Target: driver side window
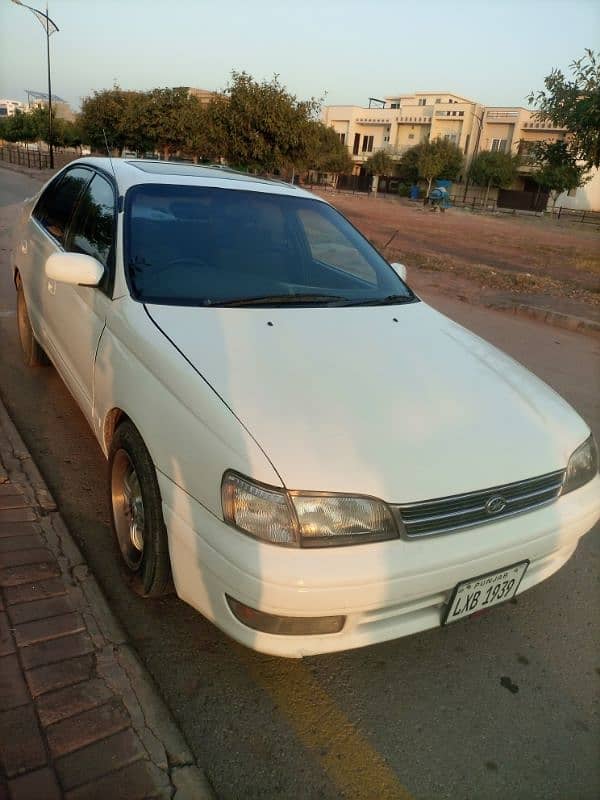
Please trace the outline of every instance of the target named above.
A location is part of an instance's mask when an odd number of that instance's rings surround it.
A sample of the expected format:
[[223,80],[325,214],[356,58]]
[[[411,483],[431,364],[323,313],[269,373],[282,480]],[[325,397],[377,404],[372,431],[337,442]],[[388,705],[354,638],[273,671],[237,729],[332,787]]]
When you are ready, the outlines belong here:
[[66,249],[71,252],[81,253],[94,257],[105,267],[105,276],[100,287],[109,292],[114,262],[115,236],[115,195],[111,183],[97,173],[81,195],[69,232]]
[[70,220],[82,191],[89,181],[92,175],[91,170],[81,167],[76,167],[65,172],[59,180],[48,187],[38,202],[33,213],[34,218],[60,245],[64,246]]
[[114,245],[115,200],[112,186],[106,179],[96,174],[81,196],[69,233],[67,249],[72,252],[77,252],[92,256],[108,268]]

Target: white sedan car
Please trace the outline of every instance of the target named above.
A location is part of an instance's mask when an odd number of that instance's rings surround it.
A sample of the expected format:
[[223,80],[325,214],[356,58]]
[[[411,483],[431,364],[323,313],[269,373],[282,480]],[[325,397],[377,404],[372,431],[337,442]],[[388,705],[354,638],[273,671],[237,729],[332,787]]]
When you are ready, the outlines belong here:
[[507,600],[551,575],[571,557],[579,540],[600,517],[600,482],[597,449],[587,424],[557,394],[513,360],[423,303],[406,285],[402,266],[388,264],[356,229],[328,203],[296,187],[215,168],[137,160],[86,158],[65,167],[24,208],[16,236],[13,261],[20,337],[27,363],[34,366],[50,358],[79,404],[108,459],[114,529],[127,576],[140,593],[153,597],[171,589],[232,637],[254,649],[281,656],[296,657],[358,647],[443,625]]

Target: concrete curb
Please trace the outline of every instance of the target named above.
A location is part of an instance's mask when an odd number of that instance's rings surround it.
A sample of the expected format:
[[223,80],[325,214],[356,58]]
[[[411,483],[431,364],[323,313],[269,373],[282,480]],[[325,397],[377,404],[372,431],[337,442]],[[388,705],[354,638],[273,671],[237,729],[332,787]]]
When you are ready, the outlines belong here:
[[0,398],[0,446],[4,442],[3,454],[4,468],[0,465],[0,484],[10,479],[40,511],[40,524],[49,549],[53,552],[68,583],[71,600],[84,619],[95,646],[98,671],[110,687],[121,696],[131,718],[133,726],[155,765],[168,774],[173,788],[171,796],[177,800],[215,800],[215,795],[203,770],[197,766],[193,754],[152,679],[127,639],[125,632],[111,610],[96,580],[89,570],[77,545],[66,526],[46,484]]
[[24,167],[23,166],[0,160],[0,168],[2,168],[28,176],[42,183],[46,183],[58,170],[44,169],[42,170]]
[[519,303],[514,304],[506,303],[491,302],[484,304],[486,308],[520,315],[539,320],[551,325],[576,332],[591,333],[596,335],[600,334],[600,322],[576,316],[554,311],[546,308]]

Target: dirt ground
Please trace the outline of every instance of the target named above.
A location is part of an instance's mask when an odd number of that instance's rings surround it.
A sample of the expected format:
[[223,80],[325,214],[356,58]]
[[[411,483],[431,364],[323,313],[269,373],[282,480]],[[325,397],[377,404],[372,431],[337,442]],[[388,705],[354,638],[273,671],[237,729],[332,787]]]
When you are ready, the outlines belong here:
[[587,226],[531,216],[514,216],[503,213],[484,214],[453,208],[443,213],[433,212],[423,205],[396,198],[386,199],[339,193],[319,192],[351,220],[384,254],[388,260],[407,264],[410,282],[417,291],[426,289],[476,302],[514,302],[525,303],[593,319],[600,319],[600,230],[595,226]]

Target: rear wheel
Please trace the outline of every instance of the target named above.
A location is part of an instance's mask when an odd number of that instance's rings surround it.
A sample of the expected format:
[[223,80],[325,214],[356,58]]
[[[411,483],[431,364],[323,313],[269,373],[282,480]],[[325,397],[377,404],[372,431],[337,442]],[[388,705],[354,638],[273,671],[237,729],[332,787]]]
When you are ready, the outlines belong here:
[[113,528],[129,583],[135,592],[144,596],[155,597],[172,591],[172,586],[167,534],[162,514],[162,503],[155,470],[149,453],[139,433],[128,419],[118,427],[112,441],[109,456],[109,485]]
[[32,367],[47,365],[49,360],[46,354],[35,338],[30,321],[24,293],[22,285],[19,280],[17,291],[17,318],[19,337],[21,345],[24,361],[27,366]]

